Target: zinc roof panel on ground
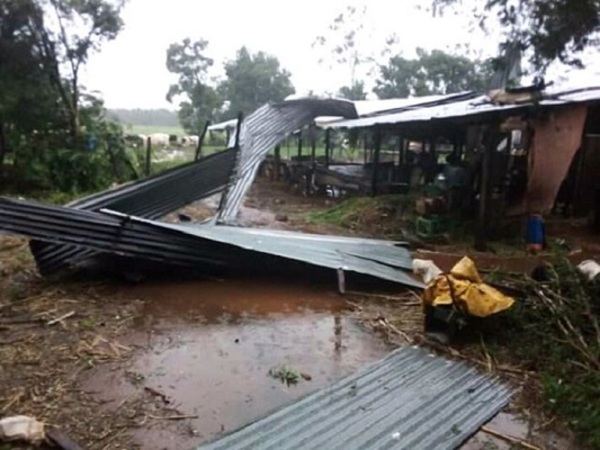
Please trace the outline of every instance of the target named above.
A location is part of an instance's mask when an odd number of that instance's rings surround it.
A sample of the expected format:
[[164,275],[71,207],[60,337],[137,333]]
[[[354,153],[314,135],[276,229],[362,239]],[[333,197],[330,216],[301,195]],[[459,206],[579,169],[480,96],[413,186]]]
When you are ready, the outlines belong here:
[[[236,154],[233,149],[214,154],[195,162],[188,163],[141,180],[85,197],[65,205],[75,209],[97,211],[103,208],[107,208],[132,215],[153,219],[161,217],[199,199],[208,197],[223,190],[230,180]],[[76,246],[51,244],[33,240],[30,245],[40,272],[44,275],[49,275],[72,266],[83,264],[94,255],[95,251]]]
[[0,198],[0,231],[28,237],[48,243],[71,246],[83,252],[95,252],[117,263],[122,258],[144,260],[158,268],[170,267],[188,267],[192,269],[205,269],[211,267],[225,267],[249,272],[258,266],[270,269],[297,267],[300,262],[314,267],[352,272],[415,287],[423,287],[422,283],[414,279],[407,273],[412,266],[410,253],[404,248],[393,243],[360,239],[326,237],[294,233],[275,233],[257,230],[250,232],[242,228],[208,224],[197,226],[176,225],[142,219],[115,212],[96,212],[63,207],[49,206]]
[[410,274],[412,270],[412,256],[402,242],[375,240],[361,238],[324,236],[286,231],[277,231],[265,229],[251,229],[231,226],[207,224],[201,225],[173,224],[150,222],[156,226],[166,229],[177,230],[183,234],[193,236],[261,254],[307,263],[316,266],[334,270],[340,269],[394,282],[421,289],[425,286]]
[[393,352],[385,358],[338,382],[241,429],[214,441],[201,445],[197,450],[259,449],[263,450],[308,449],[348,450],[361,449],[412,449],[445,450],[457,448],[509,402],[511,390],[493,378],[481,374],[464,364],[432,355],[418,347],[404,347]]

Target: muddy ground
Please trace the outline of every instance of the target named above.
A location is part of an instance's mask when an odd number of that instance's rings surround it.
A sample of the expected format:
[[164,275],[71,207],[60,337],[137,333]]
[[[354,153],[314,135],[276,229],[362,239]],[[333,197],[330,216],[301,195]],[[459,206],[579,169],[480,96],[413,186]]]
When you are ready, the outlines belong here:
[[[307,283],[300,277],[286,279],[244,279],[154,280],[131,284],[118,280],[43,280],[37,274],[25,240],[1,238],[0,253],[0,417],[21,414],[30,415],[65,432],[87,449],[187,449],[237,428],[330,383],[385,355],[393,346],[424,342],[418,296],[403,289],[363,294],[360,286],[348,286],[351,291],[344,298],[337,294],[335,285]],[[516,366],[498,367],[489,361],[478,345],[455,348],[433,348],[451,357],[465,359],[483,370],[493,371],[521,390],[514,403],[488,425],[491,430],[544,448],[567,449],[577,447],[566,431],[539,412],[539,394],[535,389],[535,375]],[[337,200],[322,198],[306,198],[281,185],[258,180],[246,202],[243,217],[247,225],[332,234],[374,236],[378,232],[368,227],[351,229],[307,222],[307,213],[332,207]],[[524,270],[535,264],[535,259],[512,255],[513,261],[473,254],[484,269],[503,264],[511,270]],[[509,449],[512,443],[482,431],[465,445],[465,449]],[[267,375],[270,369],[284,364],[303,375],[296,385],[288,385]],[[573,233],[573,258],[593,256],[600,246]],[[196,220],[210,217],[216,205],[213,200],[186,208],[182,212]],[[435,259],[444,269],[463,255],[445,247],[447,254],[420,252],[418,256]]]

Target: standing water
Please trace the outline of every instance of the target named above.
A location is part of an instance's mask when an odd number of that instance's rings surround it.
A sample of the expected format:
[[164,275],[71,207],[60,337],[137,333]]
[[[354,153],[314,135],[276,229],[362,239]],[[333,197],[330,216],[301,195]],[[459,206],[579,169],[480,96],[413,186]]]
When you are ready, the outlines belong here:
[[[344,301],[335,291],[327,287],[288,282],[252,279],[241,280],[148,284],[131,287],[125,295],[145,301],[144,312],[128,340],[143,347],[125,367],[105,367],[96,371],[86,383],[89,390],[103,393],[101,397],[117,402],[146,387],[164,395],[179,413],[198,417],[185,421],[139,430],[133,438],[143,449],[188,448],[261,418],[270,412],[358,370],[362,366],[387,354],[386,346],[370,333],[362,329],[344,311]],[[269,375],[269,369],[285,365],[304,376],[297,384],[289,386]],[[138,382],[132,384],[132,375]]]

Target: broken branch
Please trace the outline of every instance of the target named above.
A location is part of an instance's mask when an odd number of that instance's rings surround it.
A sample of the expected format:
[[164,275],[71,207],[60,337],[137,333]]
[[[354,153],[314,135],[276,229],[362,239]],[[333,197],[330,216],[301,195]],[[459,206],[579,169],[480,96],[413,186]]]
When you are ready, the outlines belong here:
[[196,419],[200,417],[197,415],[182,415],[164,416],[160,416],[148,415],[149,418],[156,420],[171,420],[178,421],[176,420]]
[[75,311],[71,311],[55,319],[51,320],[47,322],[47,326],[50,326],[62,321],[68,318],[73,316],[75,313]]
[[528,443],[520,439],[501,433],[490,428],[486,426],[481,426],[481,430],[493,436],[511,443],[512,444],[518,445],[526,449],[531,450],[542,450],[541,448]]

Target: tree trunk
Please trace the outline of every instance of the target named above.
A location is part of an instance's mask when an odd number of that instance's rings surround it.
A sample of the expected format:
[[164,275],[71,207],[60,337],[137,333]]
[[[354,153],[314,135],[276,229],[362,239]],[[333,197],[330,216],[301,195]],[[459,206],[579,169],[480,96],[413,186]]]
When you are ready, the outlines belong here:
[[0,122],[0,187],[3,187],[4,183],[4,163],[6,152],[6,139],[5,132],[4,123]]
[[80,134],[80,123],[78,102],[79,98],[78,83],[78,75],[77,71],[74,71],[71,89],[72,90],[71,95],[70,113],[71,135],[73,139],[75,147],[78,147]]

